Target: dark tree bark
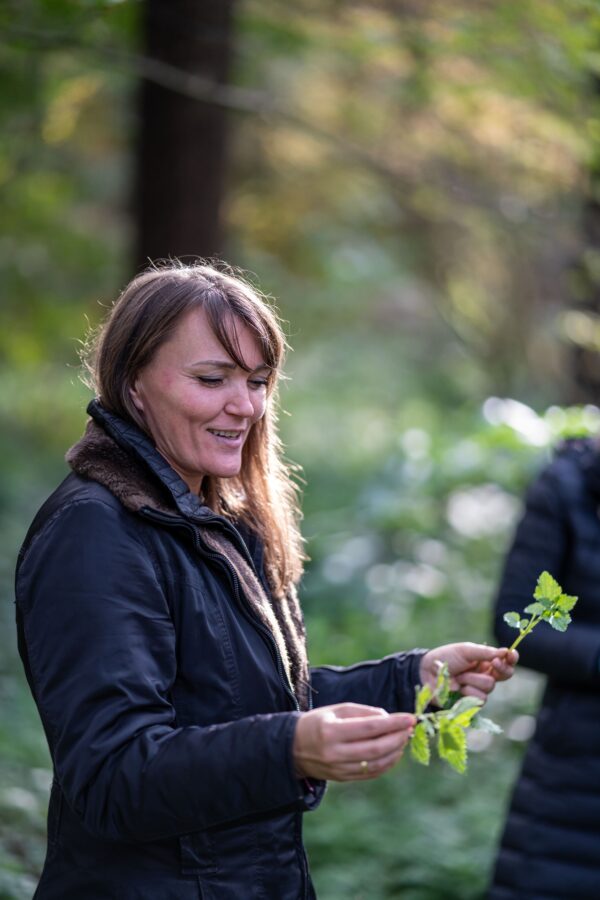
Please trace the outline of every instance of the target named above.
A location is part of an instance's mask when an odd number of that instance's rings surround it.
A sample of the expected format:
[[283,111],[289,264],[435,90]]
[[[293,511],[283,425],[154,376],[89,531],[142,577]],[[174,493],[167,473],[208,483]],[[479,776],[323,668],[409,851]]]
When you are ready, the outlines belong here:
[[[570,269],[570,309],[589,315],[590,340],[586,340],[584,335],[577,335],[573,342],[572,357],[572,384],[568,402],[598,404],[600,397],[600,354],[598,350],[596,334],[600,325],[600,269],[597,262],[600,257],[600,147],[595,145],[588,172],[587,195],[583,204],[581,223],[581,247],[578,258]],[[590,90],[596,103],[596,116],[600,99],[600,78],[594,74],[590,78]]]
[[[571,309],[582,312],[590,317],[590,329],[589,341],[582,335],[577,335],[577,339],[573,341],[572,359],[573,363],[573,386],[568,399],[571,403],[591,403],[598,404],[600,397],[600,357],[594,332],[600,325],[600,288],[599,273],[596,266],[590,266],[587,260],[591,258],[597,260],[600,253],[600,204],[592,195],[586,202],[583,211],[582,243],[583,251],[580,258],[571,271]],[[600,173],[592,173],[592,191],[600,189]]]
[[[135,257],[136,268],[147,263],[148,259],[192,254],[206,257],[223,255],[222,201],[226,176],[228,113],[222,106],[189,97],[145,78],[141,83],[136,192],[134,201],[137,226]],[[151,61],[181,70],[216,84],[225,84],[228,78],[232,53],[233,9],[235,0],[146,0],[144,10],[144,54]]]

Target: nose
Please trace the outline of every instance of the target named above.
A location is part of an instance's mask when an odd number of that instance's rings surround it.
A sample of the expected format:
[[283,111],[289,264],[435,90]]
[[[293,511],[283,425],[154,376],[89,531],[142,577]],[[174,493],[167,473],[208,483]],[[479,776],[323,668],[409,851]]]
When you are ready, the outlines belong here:
[[250,393],[250,389],[246,383],[235,386],[232,390],[227,399],[225,406],[225,410],[228,414],[243,418],[249,418],[253,417],[255,412]]

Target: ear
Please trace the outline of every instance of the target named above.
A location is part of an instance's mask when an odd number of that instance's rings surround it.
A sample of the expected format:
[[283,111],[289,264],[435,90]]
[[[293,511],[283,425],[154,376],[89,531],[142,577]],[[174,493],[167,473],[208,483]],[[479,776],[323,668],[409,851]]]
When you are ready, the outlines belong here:
[[141,389],[140,390],[139,378],[136,378],[132,386],[130,386],[129,391],[132,400],[134,405],[138,411],[142,413],[144,412],[144,408]]

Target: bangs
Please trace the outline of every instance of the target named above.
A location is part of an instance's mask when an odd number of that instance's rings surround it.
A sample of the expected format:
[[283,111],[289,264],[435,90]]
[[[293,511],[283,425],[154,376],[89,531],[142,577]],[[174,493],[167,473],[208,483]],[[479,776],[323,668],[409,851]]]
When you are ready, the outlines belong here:
[[283,354],[283,344],[278,331],[272,327],[266,318],[262,316],[257,308],[242,296],[233,296],[214,287],[204,293],[202,306],[206,313],[213,332],[228,354],[239,367],[246,371],[251,371],[242,355],[235,322],[240,322],[250,330],[256,339],[265,363],[268,367],[275,371],[279,368]]

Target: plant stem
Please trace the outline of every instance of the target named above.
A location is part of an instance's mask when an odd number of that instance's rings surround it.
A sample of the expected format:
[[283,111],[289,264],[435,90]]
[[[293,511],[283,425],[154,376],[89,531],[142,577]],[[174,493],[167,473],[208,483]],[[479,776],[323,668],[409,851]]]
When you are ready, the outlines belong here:
[[536,618],[534,615],[530,621],[526,628],[521,632],[512,644],[509,649],[510,650],[516,649],[519,644],[533,629],[541,620],[541,616]]

